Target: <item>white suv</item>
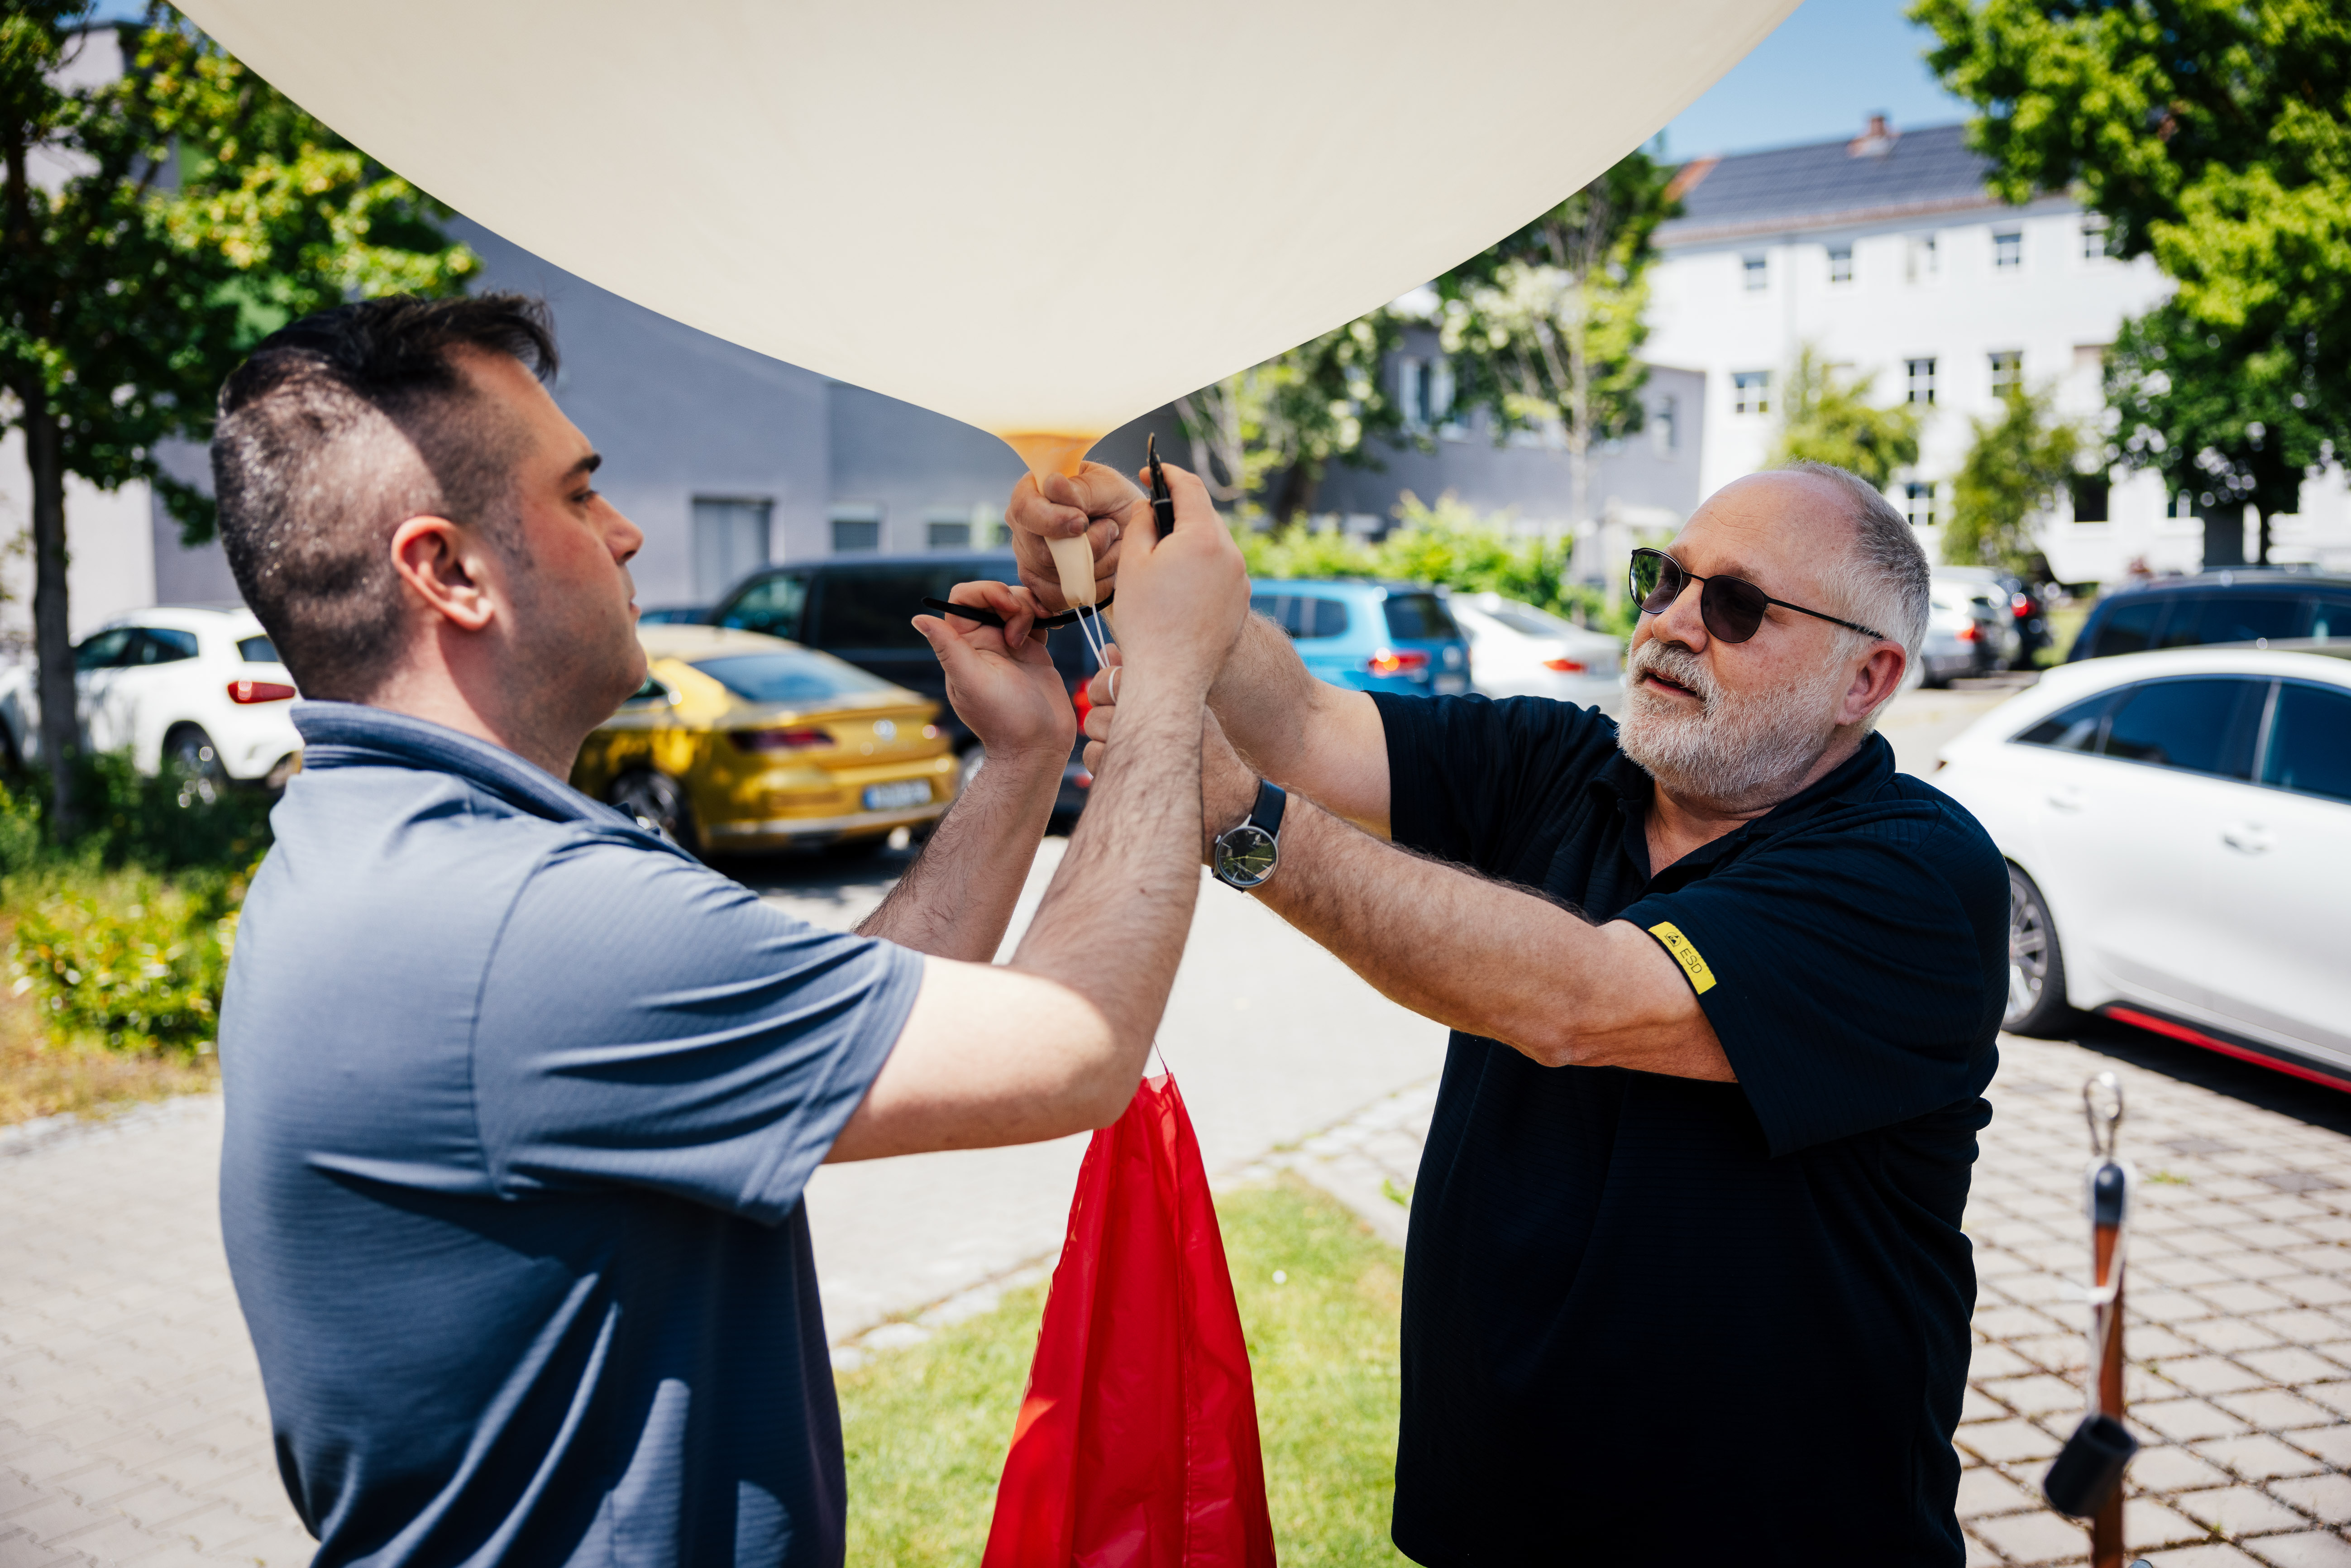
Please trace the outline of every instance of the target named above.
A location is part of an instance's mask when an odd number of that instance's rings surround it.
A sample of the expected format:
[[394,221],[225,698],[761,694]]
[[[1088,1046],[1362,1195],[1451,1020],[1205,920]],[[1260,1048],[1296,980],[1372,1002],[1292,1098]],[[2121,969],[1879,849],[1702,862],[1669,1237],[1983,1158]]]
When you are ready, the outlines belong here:
[[[301,742],[288,714],[297,689],[257,619],[243,607],[157,607],[117,617],[75,648],[76,677],[86,745],[92,752],[128,748],[137,767],[159,773],[168,760],[207,786],[226,780],[281,782],[295,768]],[[35,669],[28,661],[0,675],[0,727],[16,758],[28,766],[37,755],[39,722]]]

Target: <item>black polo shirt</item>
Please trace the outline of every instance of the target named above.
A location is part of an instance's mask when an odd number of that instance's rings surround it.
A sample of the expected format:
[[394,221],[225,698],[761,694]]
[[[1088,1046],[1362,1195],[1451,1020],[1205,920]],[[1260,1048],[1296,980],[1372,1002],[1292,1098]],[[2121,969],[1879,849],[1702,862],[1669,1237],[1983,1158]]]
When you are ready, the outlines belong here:
[[2007,885],[2001,856],[1969,813],[1928,785],[1897,773],[1881,737],[1802,794],[1651,876],[1643,824],[1652,788],[1602,715],[1544,700],[1376,696],[1389,746],[1395,841],[1650,931],[1683,966],[1740,1081],[1720,1084],[1611,1068],[1545,1068],[1497,1041],[1455,1032],[1413,1199],[1404,1291],[1402,1415],[1393,1537],[1423,1564],[1959,1564],[1954,1450],[1976,1284],[1961,1218],[2005,995]]

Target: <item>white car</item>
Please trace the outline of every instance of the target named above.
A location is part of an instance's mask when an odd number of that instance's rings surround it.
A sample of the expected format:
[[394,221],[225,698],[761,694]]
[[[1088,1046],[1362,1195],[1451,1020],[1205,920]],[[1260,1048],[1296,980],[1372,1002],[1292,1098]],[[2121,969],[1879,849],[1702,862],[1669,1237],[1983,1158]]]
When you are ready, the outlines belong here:
[[1446,603],[1473,648],[1471,664],[1477,690],[1492,697],[1537,695],[1615,713],[1622,707],[1624,643],[1614,636],[1582,627],[1531,604],[1487,593],[1449,595]]
[[[76,678],[85,745],[91,752],[128,748],[136,766],[152,774],[161,772],[168,760],[208,789],[226,780],[282,782],[292,770],[301,744],[288,712],[298,691],[257,619],[243,607],[157,607],[117,617],[75,646]],[[39,725],[35,666],[27,660],[0,677],[0,719],[16,757],[28,766],[37,755]]]
[[2351,911],[2351,643],[2268,650],[2199,648],[2133,654],[2062,665],[1948,744],[1933,782],[1976,815],[2009,862],[2011,894],[2010,988],[2004,1027],[2027,1035],[2062,1031],[2071,1009],[2094,1010],[2217,1051],[2342,1087],[2351,1086],[2351,965],[2344,935]]

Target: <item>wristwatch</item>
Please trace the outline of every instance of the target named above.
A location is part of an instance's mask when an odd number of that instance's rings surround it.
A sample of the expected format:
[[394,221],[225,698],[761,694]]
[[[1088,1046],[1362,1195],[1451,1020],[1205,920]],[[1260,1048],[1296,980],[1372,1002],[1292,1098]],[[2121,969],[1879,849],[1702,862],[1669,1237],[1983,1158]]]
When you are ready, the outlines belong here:
[[1279,860],[1278,836],[1286,801],[1285,792],[1269,781],[1260,780],[1251,810],[1242,823],[1216,836],[1213,845],[1212,868],[1215,875],[1228,885],[1246,891],[1261,886],[1274,874]]

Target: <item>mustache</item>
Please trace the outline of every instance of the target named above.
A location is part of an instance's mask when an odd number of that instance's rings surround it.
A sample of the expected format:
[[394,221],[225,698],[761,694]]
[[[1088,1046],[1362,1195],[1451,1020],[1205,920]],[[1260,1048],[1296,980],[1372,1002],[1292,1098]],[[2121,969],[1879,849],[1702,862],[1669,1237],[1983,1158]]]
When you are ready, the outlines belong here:
[[1695,653],[1677,644],[1652,640],[1635,650],[1629,664],[1634,683],[1651,673],[1685,688],[1699,697],[1707,713],[1714,712],[1719,701],[1719,688],[1702,660]]

